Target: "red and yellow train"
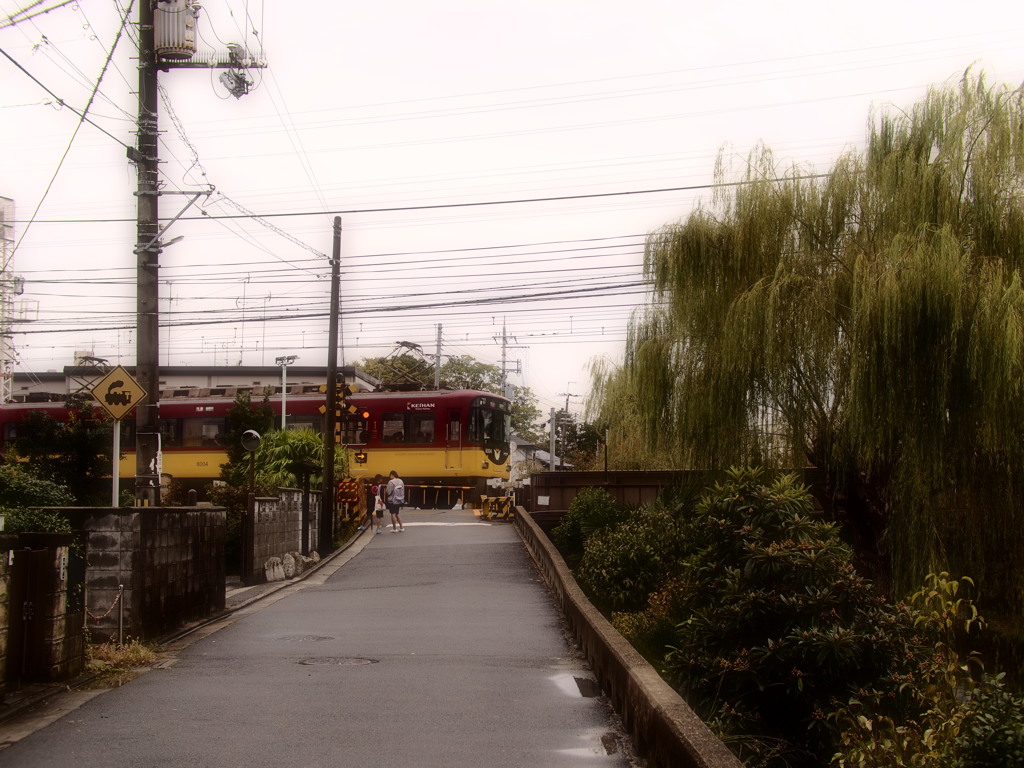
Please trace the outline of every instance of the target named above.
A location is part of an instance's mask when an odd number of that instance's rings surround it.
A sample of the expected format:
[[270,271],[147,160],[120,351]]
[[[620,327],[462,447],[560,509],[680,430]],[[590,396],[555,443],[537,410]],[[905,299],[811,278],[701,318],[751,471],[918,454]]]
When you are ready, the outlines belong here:
[[[418,507],[451,507],[457,503],[476,502],[481,495],[501,495],[500,487],[508,480],[511,402],[500,396],[475,390],[443,390],[420,392],[359,392],[346,399],[358,412],[339,418],[341,441],[348,447],[349,471],[354,478],[369,478],[395,470],[407,483],[407,503]],[[200,488],[219,477],[221,465],[226,461],[225,438],[228,412],[234,405],[234,388],[167,390],[160,395],[159,418],[163,474],[185,486]],[[291,388],[285,402],[287,429],[309,428],[322,434],[324,426],[324,396],[314,384]],[[63,403],[36,402],[0,404],[0,450],[17,436],[18,425],[31,411],[42,411],[61,421],[67,417]],[[135,469],[135,423],[132,417],[121,420],[121,478],[132,479]],[[282,398],[278,393],[269,399],[275,415],[275,428],[279,427]],[[258,401],[260,393],[253,391],[253,401]]]

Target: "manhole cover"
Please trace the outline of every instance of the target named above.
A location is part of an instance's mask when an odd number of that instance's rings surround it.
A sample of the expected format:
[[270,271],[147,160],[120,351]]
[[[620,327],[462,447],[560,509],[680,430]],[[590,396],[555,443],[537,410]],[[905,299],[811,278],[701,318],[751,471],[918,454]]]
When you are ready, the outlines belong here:
[[299,660],[299,664],[304,665],[321,665],[334,666],[357,665],[366,665],[378,663],[379,660],[359,657],[317,657]]
[[278,639],[288,642],[316,642],[332,640],[336,638],[328,636],[308,635],[297,635],[293,636],[285,636]]

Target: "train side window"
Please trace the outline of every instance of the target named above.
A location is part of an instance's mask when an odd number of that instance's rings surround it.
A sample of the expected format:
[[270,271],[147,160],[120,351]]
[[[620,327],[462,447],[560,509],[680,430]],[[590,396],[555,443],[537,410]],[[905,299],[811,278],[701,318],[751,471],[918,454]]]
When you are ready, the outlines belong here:
[[226,419],[196,418],[187,418],[182,420],[183,424],[182,445],[189,446],[216,446],[222,444],[226,426]]
[[413,443],[426,444],[433,443],[435,431],[434,428],[434,415],[432,414],[411,414],[409,419],[410,423],[410,427],[406,442]]
[[3,427],[3,442],[6,443],[13,442],[17,437],[17,425],[16,421],[11,423],[5,423]]
[[159,430],[161,437],[162,447],[177,446],[181,445],[180,423],[180,419],[159,419]]
[[381,435],[384,442],[392,443],[405,441],[405,435],[409,433],[406,428],[405,419],[406,414],[402,413],[386,413],[382,415],[381,426]]

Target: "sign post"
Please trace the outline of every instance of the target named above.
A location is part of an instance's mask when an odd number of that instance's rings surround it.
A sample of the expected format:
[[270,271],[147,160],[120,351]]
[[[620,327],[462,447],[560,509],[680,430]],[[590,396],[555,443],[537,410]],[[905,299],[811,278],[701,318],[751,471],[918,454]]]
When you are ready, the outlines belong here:
[[102,378],[91,390],[91,394],[115,421],[112,446],[112,476],[111,507],[119,507],[120,457],[120,422],[147,394],[130,373],[121,366],[117,366]]

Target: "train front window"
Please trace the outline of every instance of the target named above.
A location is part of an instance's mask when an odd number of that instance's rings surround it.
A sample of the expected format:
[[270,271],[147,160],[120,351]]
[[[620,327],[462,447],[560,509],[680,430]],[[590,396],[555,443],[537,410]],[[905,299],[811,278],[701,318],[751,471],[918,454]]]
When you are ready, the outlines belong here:
[[469,442],[487,447],[499,447],[506,446],[509,440],[510,422],[509,414],[498,409],[490,407],[473,406],[470,411]]

